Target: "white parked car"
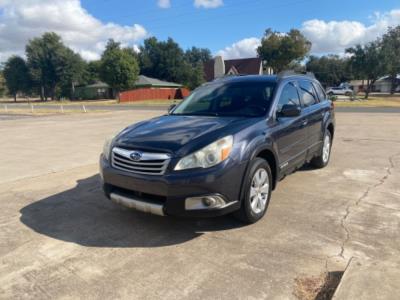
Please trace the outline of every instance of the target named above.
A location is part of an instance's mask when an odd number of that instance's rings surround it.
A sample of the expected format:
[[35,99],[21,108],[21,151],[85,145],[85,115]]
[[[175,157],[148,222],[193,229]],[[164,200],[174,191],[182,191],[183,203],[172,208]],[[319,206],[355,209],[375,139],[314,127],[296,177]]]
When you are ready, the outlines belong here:
[[326,90],[327,95],[331,96],[336,95],[342,95],[349,96],[353,95],[354,91],[349,88],[345,87],[331,87]]

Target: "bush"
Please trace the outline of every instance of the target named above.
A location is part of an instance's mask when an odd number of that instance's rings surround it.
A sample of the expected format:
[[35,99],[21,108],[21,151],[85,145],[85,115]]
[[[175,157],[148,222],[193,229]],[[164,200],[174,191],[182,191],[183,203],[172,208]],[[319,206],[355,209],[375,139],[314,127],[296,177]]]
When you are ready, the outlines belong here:
[[336,101],[338,98],[339,97],[335,95],[331,95],[330,97],[329,95],[329,99],[332,101]]

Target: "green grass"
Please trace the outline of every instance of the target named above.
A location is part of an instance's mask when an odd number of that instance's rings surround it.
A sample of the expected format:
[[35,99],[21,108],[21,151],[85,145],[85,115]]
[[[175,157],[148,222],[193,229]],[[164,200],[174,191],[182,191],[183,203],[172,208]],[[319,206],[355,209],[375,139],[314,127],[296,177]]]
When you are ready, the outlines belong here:
[[335,102],[335,106],[340,107],[400,107],[400,97],[399,95],[389,96],[374,95],[370,96],[368,100],[364,100],[362,95],[358,97],[361,100],[351,101],[337,101]]

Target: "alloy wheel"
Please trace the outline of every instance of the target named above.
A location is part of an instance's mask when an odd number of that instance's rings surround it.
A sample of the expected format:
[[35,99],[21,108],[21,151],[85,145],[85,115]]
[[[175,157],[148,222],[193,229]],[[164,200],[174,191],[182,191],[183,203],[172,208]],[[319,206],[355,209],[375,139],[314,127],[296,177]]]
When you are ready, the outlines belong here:
[[325,164],[327,163],[329,159],[330,153],[331,144],[329,135],[326,135],[324,139],[323,151],[322,156],[323,161]]
[[269,192],[269,181],[268,174],[266,170],[260,167],[254,174],[251,185],[250,190],[250,200],[251,208],[254,213],[258,214],[264,211],[268,200]]

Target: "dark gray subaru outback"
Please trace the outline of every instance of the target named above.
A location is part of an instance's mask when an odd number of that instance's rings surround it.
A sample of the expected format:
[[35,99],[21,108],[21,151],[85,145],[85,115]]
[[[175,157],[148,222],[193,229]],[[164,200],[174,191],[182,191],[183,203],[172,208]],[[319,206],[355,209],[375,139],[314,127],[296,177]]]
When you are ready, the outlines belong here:
[[113,201],[124,206],[159,215],[197,217],[216,216],[232,213],[245,222],[253,223],[262,218],[267,209],[272,191],[281,179],[307,163],[319,168],[325,167],[329,161],[335,126],[334,109],[319,82],[312,77],[301,75],[280,76],[248,76],[228,77],[203,85],[177,106],[170,109],[168,114],[129,126],[114,137],[106,141],[100,160],[100,166],[105,194]]

